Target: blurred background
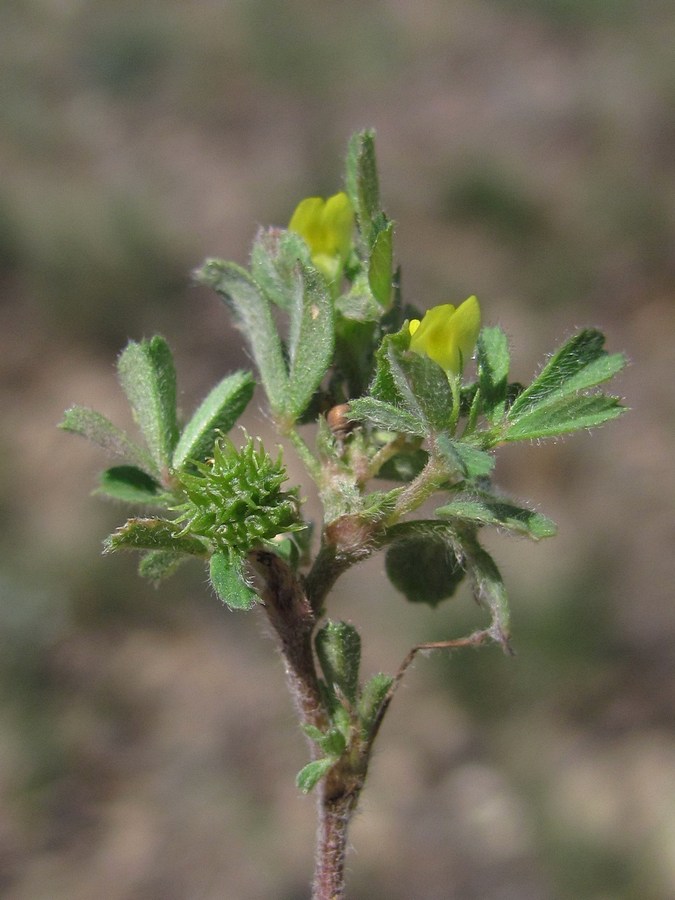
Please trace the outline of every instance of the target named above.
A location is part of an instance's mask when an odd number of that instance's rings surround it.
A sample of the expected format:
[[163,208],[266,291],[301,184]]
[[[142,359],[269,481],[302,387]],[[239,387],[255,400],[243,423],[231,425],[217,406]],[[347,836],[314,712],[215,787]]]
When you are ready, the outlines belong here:
[[[376,128],[384,208],[395,221],[405,298],[423,307],[479,295],[486,321],[501,325],[511,337],[516,379],[528,379],[548,352],[579,326],[599,326],[632,363],[616,387],[633,411],[593,434],[501,451],[496,480],[517,499],[532,501],[561,526],[558,538],[536,545],[499,536],[489,540],[512,594],[515,659],[492,649],[419,659],[390,710],[352,837],[348,889],[351,900],[663,900],[675,897],[675,610],[672,602],[675,472],[669,447],[675,416],[675,11],[669,0],[342,0],[224,0],[5,0],[0,9],[0,407],[0,894],[12,900],[305,900],[312,868],[315,801],[299,796],[292,780],[308,756],[286,695],[282,667],[261,615],[228,614],[210,594],[201,568],[189,565],[158,591],[138,579],[132,556],[100,557],[102,539],[124,519],[124,510],[89,495],[105,459],[93,446],[56,430],[64,409],[75,403],[98,408],[123,427],[132,424],[113,369],[125,341],[162,333],[176,352],[183,410],[188,414],[217,379],[247,360],[217,297],[190,285],[190,271],[210,254],[244,263],[258,224],[285,224],[300,197],[340,190],[346,141],[355,129]],[[331,612],[363,630],[366,672],[394,670],[414,642],[457,635],[483,621],[466,593],[432,611],[409,607],[386,582],[380,557],[338,584]],[[254,404],[246,426],[254,433],[269,434],[262,404]]]

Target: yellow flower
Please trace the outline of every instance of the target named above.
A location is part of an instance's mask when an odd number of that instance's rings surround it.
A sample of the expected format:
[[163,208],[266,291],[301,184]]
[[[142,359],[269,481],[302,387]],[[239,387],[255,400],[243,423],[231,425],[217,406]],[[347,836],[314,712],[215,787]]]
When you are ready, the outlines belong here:
[[344,191],[325,199],[318,197],[309,197],[300,202],[293,214],[288,227],[303,238],[309,247],[314,265],[332,282],[338,277],[351,250],[354,219],[351,203]]
[[473,352],[480,329],[480,309],[476,296],[471,296],[456,309],[452,304],[439,305],[428,310],[421,321],[414,319],[409,322],[409,329],[411,336],[410,349],[419,354],[428,356],[449,373],[459,374]]

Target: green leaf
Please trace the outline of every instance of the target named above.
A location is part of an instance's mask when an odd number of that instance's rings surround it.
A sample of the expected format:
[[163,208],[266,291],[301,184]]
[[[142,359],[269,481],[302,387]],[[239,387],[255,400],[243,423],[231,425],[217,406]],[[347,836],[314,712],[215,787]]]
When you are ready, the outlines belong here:
[[173,468],[180,469],[190,460],[203,461],[212,454],[215,441],[220,433],[225,434],[231,429],[245,409],[253,395],[255,384],[251,373],[246,371],[238,371],[226,377],[210,391],[185,427],[176,447],[173,458]]
[[508,650],[510,614],[505,586],[498,568],[491,556],[480,545],[473,532],[467,529],[459,538],[465,557],[465,561],[472,578],[474,586],[474,595],[477,602],[488,607],[493,615],[490,629],[491,637]]
[[358,691],[358,684],[361,650],[360,636],[354,627],[344,622],[329,622],[316,634],[315,643],[317,654],[328,688],[332,691],[336,686],[350,703],[355,703]]
[[297,296],[302,294],[302,284],[299,272],[299,262],[308,267],[312,265],[309,250],[304,239],[296,233],[276,228],[260,229],[254,242],[251,255],[251,273],[255,281],[269,300],[284,310],[289,311]]
[[[375,354],[376,361],[375,374],[370,389],[370,393],[374,398],[396,406],[401,404],[402,400],[397,381],[392,371],[392,358],[396,359],[404,351],[408,349],[410,341],[409,331],[405,328],[393,334],[385,335]],[[399,378],[404,378],[398,365]],[[416,403],[419,417],[422,411]]]
[[255,606],[259,598],[255,591],[246,583],[243,573],[242,561],[238,559],[231,559],[226,553],[216,552],[210,558],[210,580],[219,598],[232,610],[247,610]]
[[436,513],[440,518],[458,519],[483,525],[491,525],[505,528],[536,540],[554,535],[557,530],[555,523],[542,514],[515,505],[493,496],[484,495],[473,498],[458,497],[448,504],[436,509]]
[[[345,382],[344,388],[347,397],[359,397],[365,393],[373,373],[374,360],[373,356],[375,324],[371,321],[360,321],[339,315],[336,318],[336,340],[334,368],[337,379]],[[372,303],[377,304],[373,298]]]
[[335,302],[336,310],[344,318],[364,323],[379,321],[383,313],[382,306],[373,293],[368,277],[365,273],[359,273],[355,277],[348,292],[337,297]]
[[396,540],[388,547],[385,559],[385,570],[391,582],[410,602],[425,603],[433,607],[443,600],[452,596],[463,579],[465,572],[455,552],[452,541],[439,530],[422,529],[416,534],[412,527],[415,523],[411,523],[406,537]]
[[317,743],[322,752],[331,757],[336,759],[340,757],[346,748],[347,742],[345,735],[338,728],[332,728],[323,735]]
[[117,365],[119,379],[130,403],[136,420],[143,434],[149,450],[161,472],[170,467],[174,447],[178,439],[178,429],[176,415],[176,373],[170,349],[163,337],[155,336],[150,341],[130,342],[120,356]]
[[356,214],[357,225],[367,247],[372,247],[372,234],[374,221],[380,212],[379,188],[374,141],[374,131],[366,130],[353,135],[349,143],[346,164],[346,190]]
[[65,431],[82,436],[101,447],[110,454],[117,456],[134,465],[151,475],[159,476],[159,469],[148,453],[134,442],[121,430],[114,425],[103,415],[93,410],[83,407],[75,406],[65,412],[63,421],[58,426]]
[[300,266],[302,293],[294,297],[290,312],[289,356],[290,360],[288,391],[286,410],[297,418],[304,412],[327,370],[332,360],[335,341],[333,304],[323,276],[312,267]]
[[305,794],[309,793],[316,785],[328,772],[332,768],[336,761],[333,757],[327,757],[321,759],[315,760],[309,763],[300,771],[296,777],[296,785]]
[[134,503],[161,505],[162,488],[155,480],[145,472],[133,466],[117,466],[104,471],[100,476],[100,485],[97,492],[118,500]]
[[272,314],[269,302],[253,279],[244,269],[232,263],[212,259],[206,261],[196,275],[198,281],[215,289],[233,311],[238,326],[250,343],[270,405],[275,413],[283,414],[287,411],[288,389],[288,376],[280,339]]
[[[446,375],[439,365],[428,357],[411,352],[401,353],[390,347],[390,362],[393,355],[400,370],[404,375],[410,391],[432,430],[442,430],[447,427],[451,417],[453,403],[451,390]],[[401,392],[403,392],[392,362],[392,373]]]
[[429,457],[427,451],[419,448],[410,451],[406,451],[399,453],[388,461],[382,466],[377,474],[378,478],[396,481],[409,482],[419,475],[426,465]]
[[446,434],[441,434],[436,437],[436,447],[448,465],[450,472],[456,472],[462,475],[465,480],[472,480],[489,476],[495,464],[494,455],[459,441],[454,441]]
[[500,327],[486,327],[481,330],[477,344],[477,362],[478,380],[483,412],[487,419],[493,423],[498,421],[503,417],[507,397],[510,357],[507,337]]
[[373,295],[384,308],[388,308],[390,304],[392,291],[393,245],[393,224],[390,220],[385,228],[378,233],[371,252],[368,273],[369,284]]
[[203,557],[208,554],[205,545],[197,539],[188,535],[181,535],[179,527],[175,522],[160,518],[134,518],[129,520],[115,532],[104,541],[104,552],[112,552],[121,549],[139,550],[143,549],[152,550],[158,549],[169,550],[179,553]]
[[505,442],[551,437],[600,425],[621,415],[626,411],[619,398],[599,394],[589,396],[581,396],[564,398],[555,403],[544,403],[531,409],[526,413],[521,413],[515,421],[501,437]]
[[327,731],[323,732],[314,726],[309,724],[302,724],[302,729],[311,740],[315,742],[321,751],[334,759],[338,759],[346,749],[347,739],[344,733],[337,728],[331,728]]
[[139,575],[149,580],[157,585],[162,581],[174,574],[178,567],[189,558],[183,554],[170,550],[159,549],[146,552],[142,557],[139,563],[138,570]]
[[614,376],[626,363],[625,357],[621,354],[608,355],[604,349],[605,336],[600,332],[592,329],[587,329],[574,336],[556,352],[532,384],[519,394],[509,410],[508,419],[514,423],[534,408],[544,403],[556,403],[565,398],[598,385]]
[[358,704],[358,712],[361,726],[363,740],[369,740],[376,724],[383,704],[386,700],[394,680],[392,676],[379,672],[365,683],[361,692]]
[[349,406],[348,419],[358,421],[367,421],[376,427],[387,431],[420,436],[425,436],[427,429],[425,424],[405,410],[386,402],[369,397],[366,397],[350,401]]

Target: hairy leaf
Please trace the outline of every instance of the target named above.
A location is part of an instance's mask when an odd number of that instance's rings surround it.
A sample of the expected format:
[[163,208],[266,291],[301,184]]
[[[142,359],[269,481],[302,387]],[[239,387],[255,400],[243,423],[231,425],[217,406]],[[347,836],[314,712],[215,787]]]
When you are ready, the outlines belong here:
[[416,523],[411,523],[411,529],[406,537],[394,541],[387,549],[385,560],[385,568],[390,581],[410,602],[423,603],[434,606],[453,595],[464,577],[465,571],[456,554],[452,543],[440,530],[433,532],[426,530],[416,534],[412,528]]
[[509,410],[509,420],[514,423],[534,408],[544,403],[556,403],[579,392],[596,386],[614,376],[626,363],[625,357],[621,354],[608,355],[604,349],[605,336],[600,332],[592,329],[580,331],[556,352],[530,386],[520,393]]
[[296,776],[296,785],[305,794],[309,793],[334,765],[337,760],[333,757],[325,757],[308,763]]
[[378,719],[382,705],[386,699],[394,680],[392,676],[382,673],[378,673],[368,680],[362,688],[358,704],[358,710],[363,739],[368,740],[372,735],[373,729]]
[[299,262],[306,266],[311,266],[310,252],[304,239],[298,234],[282,229],[271,228],[260,230],[254,242],[251,257],[251,273],[255,281],[270,301],[288,312],[298,296],[302,295],[302,285],[299,268]]
[[500,327],[486,327],[480,332],[477,344],[477,362],[478,380],[483,412],[487,419],[493,423],[499,421],[504,413],[508,387],[508,377],[510,362],[508,340]]
[[131,341],[119,357],[117,366],[119,379],[132,407],[133,413],[146,441],[149,450],[161,472],[170,466],[174,448],[178,438],[178,430],[176,414],[176,375],[172,355],[168,345],[162,337],[156,336],[149,340],[138,342]]
[[623,414],[627,409],[621,405],[620,399],[602,394],[597,395],[564,397],[556,402],[549,402],[530,408],[528,412],[519,414],[516,420],[502,436],[506,442],[550,437],[588,428],[598,426]]
[[374,142],[374,131],[366,130],[353,135],[349,143],[346,164],[346,190],[356,214],[358,228],[367,247],[372,247],[372,235],[374,222],[380,211],[379,187]]
[[232,610],[247,610],[255,606],[259,599],[256,593],[245,580],[242,561],[238,558],[231,558],[227,553],[217,552],[210,557],[210,580],[219,598]]
[[144,549],[151,550],[158,549],[171,550],[179,553],[203,557],[207,555],[206,547],[201,541],[188,535],[181,535],[179,527],[172,521],[160,518],[134,518],[129,520],[115,532],[104,541],[104,552],[111,552],[121,549],[139,550]]
[[185,427],[176,447],[173,458],[173,467],[180,470],[189,460],[202,461],[212,454],[215,441],[220,433],[225,434],[231,429],[245,409],[254,392],[255,384],[251,373],[246,371],[238,371],[226,377],[210,391]]
[[117,466],[104,471],[100,476],[100,483],[97,493],[101,493],[115,499],[133,503],[160,505],[166,505],[162,501],[162,489],[158,482],[145,472],[133,466]]
[[74,406],[65,412],[64,418],[59,427],[68,432],[82,436],[99,446],[109,453],[116,456],[154,476],[159,476],[159,470],[151,456],[146,451],[131,440],[125,433],[110,422],[105,416],[89,408]]
[[378,233],[373,245],[369,263],[368,276],[369,284],[373,295],[384,308],[388,308],[391,299],[392,289],[393,243],[393,222],[388,222],[385,228]]
[[349,420],[366,421],[378,428],[388,431],[419,436],[423,436],[427,433],[425,424],[405,410],[386,402],[369,397],[365,397],[350,401],[348,416]]
[[483,525],[491,525],[501,527],[530,537],[535,540],[555,535],[557,529],[554,523],[544,515],[489,495],[474,497],[458,497],[447,504],[436,509],[436,513],[440,518],[458,519]]
[[299,264],[302,288],[301,294],[296,296],[290,310],[289,356],[290,360],[287,405],[287,409],[296,419],[304,412],[327,370],[332,360],[335,341],[333,304],[324,278],[313,268]]
[[272,314],[269,302],[257,284],[245,270],[233,263],[212,259],[206,261],[196,275],[198,282],[213,287],[234,312],[236,322],[250,344],[263,383],[271,406],[275,413],[282,414],[286,412],[288,399],[288,376],[280,339]]
[[317,654],[328,688],[332,691],[335,687],[352,703],[356,702],[361,654],[361,643],[359,634],[354,627],[344,622],[329,622],[316,634],[315,643]]
[[181,553],[170,550],[159,549],[147,551],[141,558],[138,568],[138,572],[140,576],[145,578],[157,585],[162,581],[174,574],[175,572],[189,557]]

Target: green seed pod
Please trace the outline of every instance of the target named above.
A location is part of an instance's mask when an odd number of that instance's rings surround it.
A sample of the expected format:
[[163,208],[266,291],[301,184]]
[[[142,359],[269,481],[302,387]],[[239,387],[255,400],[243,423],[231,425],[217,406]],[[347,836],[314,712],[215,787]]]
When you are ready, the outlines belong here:
[[299,502],[297,491],[284,492],[279,487],[288,477],[280,456],[275,462],[260,444],[257,449],[254,440],[249,437],[240,451],[226,436],[215,443],[213,458],[205,463],[195,463],[196,474],[179,473],[180,483],[188,499],[178,509],[180,514],[177,521],[185,523],[183,532],[209,539],[217,549],[232,555],[243,556],[256,546],[270,541],[279,534],[302,529],[304,525],[299,520]]

